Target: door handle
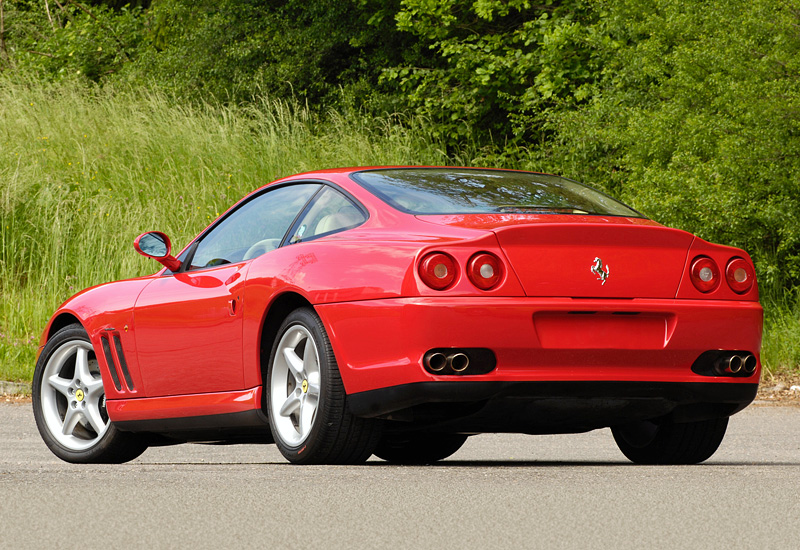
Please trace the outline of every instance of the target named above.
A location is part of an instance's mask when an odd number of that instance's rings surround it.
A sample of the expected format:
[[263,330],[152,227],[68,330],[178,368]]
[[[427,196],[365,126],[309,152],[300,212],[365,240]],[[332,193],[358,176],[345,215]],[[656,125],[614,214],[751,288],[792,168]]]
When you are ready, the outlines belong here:
[[231,299],[228,301],[229,307],[229,313],[232,317],[236,315],[237,305],[237,300],[235,299]]

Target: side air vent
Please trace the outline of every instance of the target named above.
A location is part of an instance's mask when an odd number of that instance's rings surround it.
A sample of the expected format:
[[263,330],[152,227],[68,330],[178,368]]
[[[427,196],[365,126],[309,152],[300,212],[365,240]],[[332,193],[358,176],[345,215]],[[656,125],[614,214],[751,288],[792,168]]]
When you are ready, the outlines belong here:
[[113,383],[117,391],[121,391],[122,389],[116,366],[109,343],[108,337],[105,334],[101,336],[101,341],[105,357]]
[[[119,373],[121,371],[128,391],[135,391],[135,386],[129,370],[119,333],[110,331],[101,335],[101,341],[105,357],[113,383],[117,391],[124,391],[121,381]],[[113,337],[113,350],[112,352],[111,340]]]
[[120,367],[129,390],[134,391],[135,387],[129,371],[119,335],[116,332],[113,337],[116,352]]

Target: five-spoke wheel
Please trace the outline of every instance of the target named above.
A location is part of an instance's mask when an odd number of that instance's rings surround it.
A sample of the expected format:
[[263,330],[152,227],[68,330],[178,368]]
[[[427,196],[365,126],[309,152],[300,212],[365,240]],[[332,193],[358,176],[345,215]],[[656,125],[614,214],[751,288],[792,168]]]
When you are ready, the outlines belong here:
[[133,434],[119,432],[110,421],[106,408],[105,392],[96,355],[85,330],[79,325],[69,325],[59,331],[49,339],[37,363],[33,383],[33,407],[37,426],[45,442],[54,454],[65,461],[82,463],[97,462],[123,462],[133,459],[145,450],[146,446],[141,438]]
[[320,400],[320,369],[317,345],[311,332],[304,325],[298,324],[291,327],[284,332],[278,344],[270,380],[271,415],[274,419],[274,425],[281,439],[291,445],[298,445],[305,441],[311,431]]
[[347,409],[345,393],[334,354],[322,321],[311,308],[300,308],[289,314],[280,327],[273,346],[264,388],[272,435],[281,453],[293,463],[308,464],[361,463],[370,456],[379,439],[382,425],[378,420],[354,417]]
[[90,343],[80,339],[74,339],[61,344],[50,357],[45,366],[40,389],[42,413],[48,430],[61,445],[73,451],[81,451],[93,447],[105,434],[109,426],[108,416],[105,408],[105,395],[97,361]]

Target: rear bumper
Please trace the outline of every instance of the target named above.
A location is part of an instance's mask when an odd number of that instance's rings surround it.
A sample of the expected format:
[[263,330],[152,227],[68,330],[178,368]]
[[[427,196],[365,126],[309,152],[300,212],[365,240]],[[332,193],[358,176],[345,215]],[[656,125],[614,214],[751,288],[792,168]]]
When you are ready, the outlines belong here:
[[638,420],[655,419],[677,422],[686,422],[729,416],[743,409],[755,398],[758,384],[627,382],[502,382],[438,381],[397,386],[348,395],[348,404],[352,413],[365,417],[383,417],[404,422],[410,427],[426,426],[437,429],[468,432],[551,433],[574,433]]
[[[740,385],[756,387],[760,374],[760,360],[755,372],[749,377],[733,378],[700,375],[691,371],[692,363],[707,350],[746,350],[760,357],[763,311],[758,302],[711,300],[521,298],[456,297],[452,298],[408,298],[316,305],[328,331],[347,393],[353,395],[396,386],[451,382],[466,392],[463,382],[654,382],[689,384]],[[422,366],[422,358],[429,349],[452,347],[488,348],[495,353],[497,368],[486,374],[459,377],[430,375]],[[394,399],[389,392],[384,397],[389,403]]]

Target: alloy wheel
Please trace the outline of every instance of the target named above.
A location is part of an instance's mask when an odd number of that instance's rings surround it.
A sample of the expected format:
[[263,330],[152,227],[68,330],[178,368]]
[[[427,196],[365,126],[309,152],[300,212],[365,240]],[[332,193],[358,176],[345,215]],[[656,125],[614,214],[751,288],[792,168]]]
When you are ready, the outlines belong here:
[[296,446],[304,442],[312,430],[320,400],[320,361],[316,342],[308,329],[300,324],[296,324],[289,327],[284,333],[278,345],[271,373],[270,386],[271,408],[270,413],[279,436],[286,445]]
[[48,360],[40,384],[41,405],[44,420],[48,430],[56,441],[70,451],[81,451],[91,448],[102,439],[109,427],[109,421],[105,404],[105,394],[97,360],[90,343],[82,340],[70,340],[58,347]]

